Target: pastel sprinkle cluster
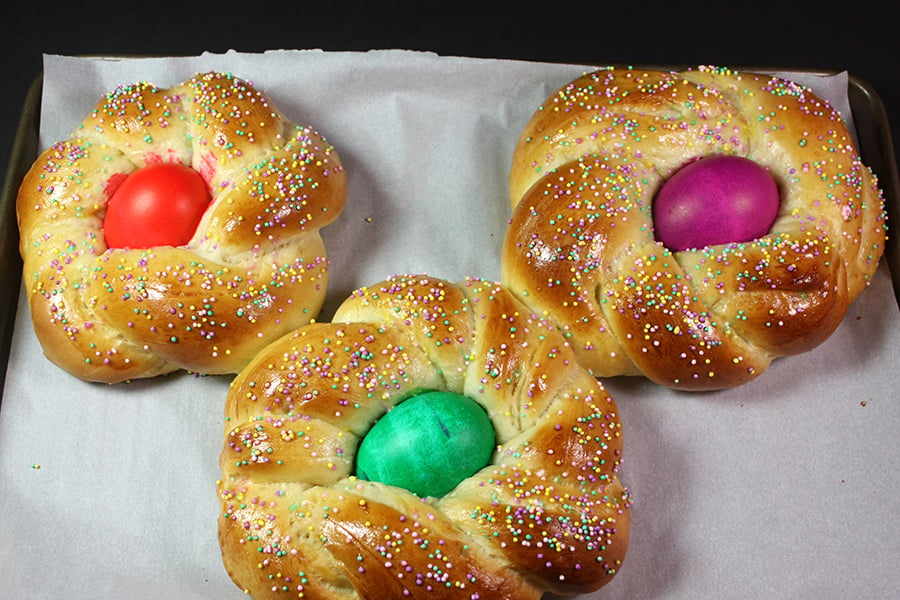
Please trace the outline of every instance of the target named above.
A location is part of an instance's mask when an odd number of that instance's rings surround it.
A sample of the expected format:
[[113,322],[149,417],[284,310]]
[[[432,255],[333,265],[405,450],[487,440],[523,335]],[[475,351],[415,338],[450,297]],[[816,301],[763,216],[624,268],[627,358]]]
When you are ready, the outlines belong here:
[[[884,251],[886,212],[876,177],[861,161],[840,114],[806,88],[779,78],[707,67],[680,73],[608,68],[584,75],[558,90],[536,111],[518,143],[510,176],[511,199],[514,209],[503,252],[502,281],[527,304],[564,330],[582,363],[598,377],[641,374],[664,386],[688,390],[719,389],[742,384],[760,375],[774,358],[806,351],[826,340],[843,317],[847,306],[868,284]],[[711,155],[742,155],[765,167],[775,179],[782,195],[779,215],[769,234],[752,241],[672,252],[654,237],[652,198],[670,175],[691,161]]]
[[[226,565],[233,579],[256,598],[410,597],[539,598],[546,591],[570,594],[598,588],[617,573],[627,545],[630,495],[617,478],[622,449],[621,427],[615,405],[600,383],[578,365],[561,334],[526,308],[497,283],[473,279],[457,284],[422,275],[400,275],[353,293],[338,310],[333,322],[309,325],[272,344],[234,380],[225,409],[228,421],[222,459],[220,536]],[[440,498],[420,498],[402,488],[357,479],[353,474],[355,449],[372,424],[391,407],[422,389],[440,389],[469,396],[487,410],[499,441],[490,464]]]
[[[265,343],[313,320],[322,306],[328,279],[328,262],[319,230],[341,215],[346,194],[346,176],[335,149],[314,130],[291,123],[251,84],[229,74],[210,72],[165,90],[147,82],[118,86],[101,99],[70,139],[54,144],[40,156],[23,181],[18,199],[24,273],[35,329],[49,359],[81,379],[111,383],[183,369],[200,374],[236,373]],[[107,201],[121,182],[140,167],[161,162],[185,163],[202,175],[214,198],[190,243],[180,247],[161,246],[144,250],[107,248],[102,227]]]

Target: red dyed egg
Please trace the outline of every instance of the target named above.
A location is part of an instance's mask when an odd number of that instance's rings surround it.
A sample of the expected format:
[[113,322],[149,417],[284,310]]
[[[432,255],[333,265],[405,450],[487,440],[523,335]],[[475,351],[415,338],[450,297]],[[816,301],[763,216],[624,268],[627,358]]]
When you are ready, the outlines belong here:
[[775,181],[766,169],[750,159],[734,156],[713,156],[692,162],[681,168],[664,183],[653,202],[653,218],[656,239],[671,250],[676,251],[721,244],[747,242],[768,233],[778,214],[780,202],[779,193]]
[[104,230],[107,246],[115,248],[148,248],[158,246],[178,246],[186,244],[192,237],[211,199],[210,193],[199,173],[184,165],[175,163],[156,163],[142,168],[129,175],[118,186],[109,198],[104,223]]

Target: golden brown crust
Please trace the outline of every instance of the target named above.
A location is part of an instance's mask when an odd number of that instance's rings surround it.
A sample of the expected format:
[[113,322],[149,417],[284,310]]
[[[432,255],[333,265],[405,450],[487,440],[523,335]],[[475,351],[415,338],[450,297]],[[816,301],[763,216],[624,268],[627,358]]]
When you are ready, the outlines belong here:
[[[17,204],[25,283],[35,330],[48,359],[81,379],[111,383],[184,369],[209,374],[238,372],[264,344],[312,320],[321,308],[328,281],[328,263],[319,230],[341,214],[346,196],[346,178],[336,150],[316,132],[290,122],[250,83],[224,73],[204,73],[166,90],[144,82],[117,88],[101,99],[70,139],[54,144],[39,156],[21,184]],[[214,198],[192,240],[184,247],[157,247],[145,250],[107,248],[102,230],[106,201],[118,182],[140,167],[163,161],[189,165],[202,175]]]
[[[503,249],[501,280],[527,304],[565,330],[580,359],[597,377],[641,374],[664,386],[692,390],[717,389],[740,385],[758,376],[774,358],[808,351],[829,337],[874,273],[885,246],[885,209],[875,176],[862,163],[840,115],[808,89],[775,77],[710,68],[678,73],[609,68],[582,76],[557,91],[537,110],[518,141],[510,173],[510,196],[514,211]],[[718,154],[743,155],[768,168],[778,184],[782,200],[779,215],[769,234],[751,242],[672,253],[653,238],[652,199],[662,183],[681,166],[696,158]]]
[[[616,405],[604,389],[576,360],[561,335],[497,284],[474,279],[456,284],[425,276],[398,276],[356,292],[339,308],[332,323],[308,325],[272,344],[236,377],[226,401],[227,426],[221,461],[219,534],[224,563],[235,582],[256,598],[401,598],[444,598],[539,599],[546,590],[568,595],[595,590],[610,580],[620,567],[628,546],[630,497],[617,478],[623,443]],[[374,422],[392,406],[420,389],[439,389],[467,395],[486,409],[494,426],[498,445],[489,464],[441,498],[422,499],[400,488],[353,477],[356,446]]]

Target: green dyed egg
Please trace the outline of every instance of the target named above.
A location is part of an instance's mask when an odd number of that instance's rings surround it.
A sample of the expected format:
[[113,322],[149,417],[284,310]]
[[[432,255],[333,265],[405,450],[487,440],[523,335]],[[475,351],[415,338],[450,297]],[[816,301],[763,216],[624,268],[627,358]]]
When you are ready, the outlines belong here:
[[429,391],[411,397],[400,403],[378,420],[362,441],[357,452],[356,475],[361,478],[403,488],[421,497],[431,496],[440,497],[452,490],[456,485],[488,464],[495,446],[495,435],[490,419],[482,407],[466,396],[440,391]]

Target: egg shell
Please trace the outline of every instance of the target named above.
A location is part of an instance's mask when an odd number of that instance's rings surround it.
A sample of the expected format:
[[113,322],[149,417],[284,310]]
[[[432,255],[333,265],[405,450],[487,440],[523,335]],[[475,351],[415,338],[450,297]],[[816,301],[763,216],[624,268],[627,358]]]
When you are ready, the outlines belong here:
[[468,397],[444,391],[428,391],[407,399],[396,406],[377,421],[363,439],[358,450],[356,474],[361,478],[403,488],[421,497],[440,497],[455,488],[457,484],[482,468],[489,462],[495,446],[495,435],[490,419],[482,407]]
[[145,166],[123,178],[120,174],[115,174],[107,185],[110,196],[104,221],[104,234],[108,246],[115,248],[150,248],[156,246],[180,246],[189,243],[211,200],[211,194],[200,174],[188,166],[177,163],[158,162]]
[[657,240],[671,250],[677,251],[722,244],[748,242],[768,233],[778,214],[780,199],[776,182],[765,168],[748,158],[723,155],[703,158],[687,164],[672,175],[662,186],[653,202],[654,232]]

